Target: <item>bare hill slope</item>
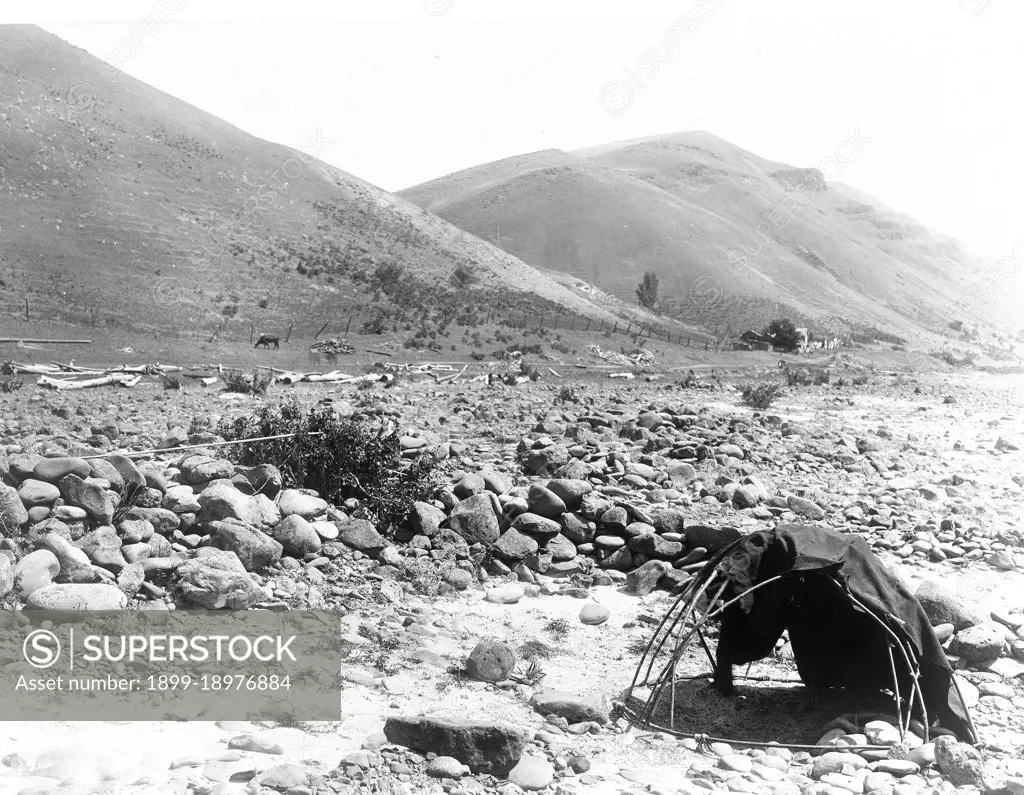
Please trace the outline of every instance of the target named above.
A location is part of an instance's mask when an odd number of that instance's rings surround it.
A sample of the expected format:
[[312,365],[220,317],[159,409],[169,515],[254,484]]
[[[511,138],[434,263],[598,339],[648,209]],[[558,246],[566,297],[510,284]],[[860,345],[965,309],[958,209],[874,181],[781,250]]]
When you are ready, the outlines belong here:
[[516,258],[403,200],[305,154],[258,139],[215,117],[132,78],[35,26],[0,26],[0,305],[18,312],[28,297],[33,316],[158,332],[214,325],[227,317],[254,321],[259,328],[278,329],[296,316],[332,318],[354,309],[423,314],[446,302],[451,312],[478,305],[541,310],[557,305],[576,314],[608,317],[607,313]]
[[[401,191],[401,195],[475,234],[485,235],[526,262],[578,276],[628,301],[645,270],[659,275],[662,299],[684,317],[700,316],[705,323],[728,320],[734,327],[761,322],[778,309],[827,325],[870,326],[903,336],[946,327],[946,307],[970,290],[992,264],[971,259],[952,240],[840,183],[827,182],[818,169],[803,169],[769,161],[704,132],[686,132],[600,146],[571,152],[546,151],[483,165]],[[991,300],[984,313],[1003,323],[1020,323],[1024,315],[1014,301]]]

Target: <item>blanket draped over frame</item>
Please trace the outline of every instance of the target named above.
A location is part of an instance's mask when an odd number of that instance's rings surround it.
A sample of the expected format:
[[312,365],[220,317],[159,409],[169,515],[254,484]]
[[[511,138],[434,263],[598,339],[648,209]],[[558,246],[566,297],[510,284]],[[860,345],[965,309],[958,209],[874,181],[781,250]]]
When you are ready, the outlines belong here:
[[[755,532],[741,538],[711,559],[731,580],[724,597],[741,599],[724,611],[715,667],[715,683],[721,690],[731,689],[732,665],[755,661],[771,654],[784,629],[788,631],[799,674],[806,686],[893,691],[893,663],[901,698],[905,703],[911,692],[912,679],[903,655],[894,645],[890,659],[891,636],[878,621],[899,638],[920,673],[919,682],[928,717],[967,742],[975,741],[964,707],[953,684],[953,672],[920,602],[877,558],[863,539],[821,527],[782,525],[772,530]],[[781,579],[748,593],[751,587],[780,575]],[[911,715],[923,718],[915,698]]]

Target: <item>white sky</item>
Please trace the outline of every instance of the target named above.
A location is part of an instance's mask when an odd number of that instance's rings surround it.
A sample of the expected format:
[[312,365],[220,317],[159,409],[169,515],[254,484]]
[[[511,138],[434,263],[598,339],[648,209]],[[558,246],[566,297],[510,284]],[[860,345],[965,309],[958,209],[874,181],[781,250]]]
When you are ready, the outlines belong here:
[[[333,2],[208,0],[21,2],[3,2],[0,20],[36,23],[135,76],[263,138],[308,151],[319,137],[323,160],[392,191],[478,163],[546,148],[569,149],[672,131],[703,129],[765,157],[803,167],[817,165],[856,129],[867,142],[837,178],[966,242],[974,252],[999,257],[1024,236],[1021,78],[1024,74],[1024,4],[1018,0],[684,0],[340,0]],[[642,57],[652,49],[666,58],[654,71]],[[148,18],[151,28],[138,40],[139,23]]]

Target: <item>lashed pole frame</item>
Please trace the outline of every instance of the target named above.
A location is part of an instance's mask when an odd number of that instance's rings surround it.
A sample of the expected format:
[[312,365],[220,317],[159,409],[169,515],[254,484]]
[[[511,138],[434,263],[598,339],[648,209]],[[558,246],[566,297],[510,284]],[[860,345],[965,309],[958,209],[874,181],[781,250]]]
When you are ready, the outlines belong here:
[[[678,736],[698,739],[704,745],[718,741],[755,747],[770,747],[773,743],[710,737],[704,734],[679,731],[675,725],[675,682],[699,678],[704,675],[676,677],[676,668],[694,637],[698,637],[714,668],[715,662],[701,630],[703,625],[746,596],[788,575],[778,575],[755,585],[723,604],[722,595],[730,583],[729,577],[716,568],[732,547],[728,547],[709,561],[705,569],[709,575],[698,575],[678,598],[657,627],[642,656],[627,692],[628,699],[636,688],[653,686],[642,710],[636,712],[627,704],[626,714],[637,723]],[[888,636],[888,651],[901,741],[905,741],[909,728],[915,699],[920,708],[925,735],[923,739],[928,741],[928,718],[920,683],[920,666],[913,649],[877,616],[831,576],[830,581],[876,622]],[[893,651],[895,645],[912,681],[905,717]],[[666,687],[670,690],[669,727],[653,722],[653,712],[665,694]],[[675,640],[670,658],[656,678],[652,681],[653,669],[667,642],[674,636]],[[723,582],[701,614],[697,615],[697,603],[719,577]],[[863,745],[843,747],[850,751],[888,751],[888,746]],[[791,749],[823,752],[828,749],[822,746],[788,744]],[[973,732],[978,736],[954,677],[953,683]],[[738,676],[744,680],[777,681],[767,676],[758,677]],[[686,630],[687,621],[693,621],[690,630]]]

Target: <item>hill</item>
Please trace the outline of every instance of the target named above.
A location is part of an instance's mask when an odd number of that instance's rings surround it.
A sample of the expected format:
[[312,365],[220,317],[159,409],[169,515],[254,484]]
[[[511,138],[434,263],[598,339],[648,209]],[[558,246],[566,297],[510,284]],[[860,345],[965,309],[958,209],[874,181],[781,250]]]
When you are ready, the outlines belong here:
[[260,140],[197,108],[134,79],[35,26],[0,26],[0,304],[10,316],[29,306],[32,320],[49,319],[149,333],[204,333],[226,322],[280,332],[297,317],[311,323],[343,317],[350,312],[373,313],[395,323],[445,323],[462,314],[498,309],[560,312],[607,319],[611,314],[486,241],[474,237],[412,204],[301,152]]
[[[876,336],[914,337],[924,330],[941,332],[951,319],[945,307],[970,291],[992,265],[970,258],[955,242],[843,184],[827,181],[821,172],[767,160],[704,132],[686,132],[610,144],[571,152],[550,150],[482,165],[404,190],[398,194],[474,234],[487,236],[527,263],[572,274],[629,302],[644,271],[658,274],[663,306],[678,317],[733,329],[762,323],[779,311],[822,328],[870,331]],[[1024,318],[1021,306],[994,297],[984,308],[984,319],[1018,327]]]

